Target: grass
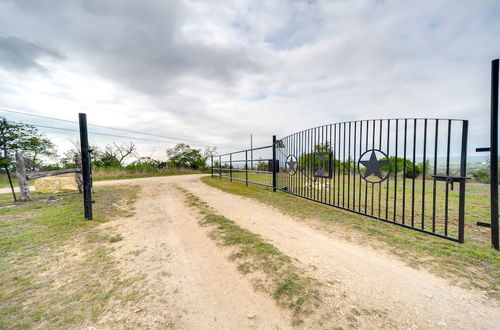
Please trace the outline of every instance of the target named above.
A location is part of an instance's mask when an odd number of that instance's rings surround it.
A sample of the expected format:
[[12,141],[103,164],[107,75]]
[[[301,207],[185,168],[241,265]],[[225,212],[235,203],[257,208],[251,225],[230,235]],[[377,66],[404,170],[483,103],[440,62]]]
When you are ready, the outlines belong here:
[[126,299],[121,290],[131,285],[134,279],[126,279],[121,275],[111,254],[113,248],[111,243],[124,237],[113,236],[99,228],[103,223],[118,216],[126,216],[131,214],[130,204],[138,197],[138,187],[129,186],[97,188],[93,196],[98,201],[94,206],[95,219],[91,221],[83,220],[82,195],[74,193],[47,195],[32,194],[34,200],[26,203],[11,204],[9,194],[0,194],[0,328],[18,329],[29,328],[70,328],[91,326],[105,309],[110,299]]
[[93,168],[93,181],[118,180],[123,179],[144,178],[148,177],[169,176],[176,175],[195,174],[199,174],[204,172],[200,170],[195,170],[183,168],[174,168],[172,169],[168,168],[164,169],[148,170],[131,170],[115,168]]
[[[99,168],[93,167],[93,181],[119,180],[122,179],[128,179],[152,177],[167,176],[177,175],[194,174],[206,173],[206,171],[198,170],[194,170],[186,168],[175,168],[157,169],[153,170],[149,169],[143,170],[128,170],[124,168]],[[10,187],[8,179],[6,174],[0,174],[0,188]],[[10,173],[14,187],[19,187],[14,173]],[[35,180],[28,180],[29,185],[33,185]]]
[[244,183],[209,177],[204,177],[203,181],[208,184],[224,191],[252,198],[276,208],[284,213],[305,221],[309,219],[319,220],[319,224],[323,229],[332,231],[344,238],[363,244],[378,248],[384,248],[414,267],[423,267],[441,276],[449,279],[465,287],[476,287],[486,292],[490,296],[500,300],[499,288],[500,280],[500,253],[492,248],[487,238],[487,229],[475,226],[475,222],[480,220],[480,216],[485,212],[484,195],[480,194],[481,186],[468,189],[473,193],[467,196],[467,210],[465,243],[461,244],[442,239],[362,216],[353,213],[310,201],[282,192],[273,193],[271,189],[253,185],[246,187]]
[[238,263],[238,270],[244,274],[263,272],[265,277],[254,281],[257,288],[270,294],[280,306],[293,310],[295,324],[302,323],[301,316],[309,314],[319,305],[321,299],[317,290],[322,283],[305,275],[303,271],[297,266],[291,258],[284,254],[272,245],[266,242],[258,235],[240,227],[233,221],[215,213],[208,205],[193,194],[179,188],[186,195],[186,202],[189,206],[197,209],[203,217],[200,223],[204,226],[209,226],[213,228],[209,236],[222,244],[234,248],[230,258]]

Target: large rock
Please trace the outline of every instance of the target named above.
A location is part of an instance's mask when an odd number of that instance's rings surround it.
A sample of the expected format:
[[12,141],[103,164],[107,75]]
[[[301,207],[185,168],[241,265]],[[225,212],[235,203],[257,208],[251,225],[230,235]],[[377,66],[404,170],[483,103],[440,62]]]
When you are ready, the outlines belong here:
[[78,191],[78,187],[74,175],[70,174],[71,175],[66,175],[47,177],[34,180],[35,182],[35,191],[38,193],[57,193],[74,191]]

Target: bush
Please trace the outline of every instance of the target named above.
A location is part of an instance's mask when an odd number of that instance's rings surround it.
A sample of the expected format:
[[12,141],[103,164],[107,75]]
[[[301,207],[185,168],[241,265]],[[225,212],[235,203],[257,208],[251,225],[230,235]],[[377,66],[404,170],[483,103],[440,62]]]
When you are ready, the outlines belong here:
[[476,170],[472,173],[472,174],[475,179],[481,182],[485,183],[489,183],[490,181],[490,173],[489,169],[485,168],[481,168]]

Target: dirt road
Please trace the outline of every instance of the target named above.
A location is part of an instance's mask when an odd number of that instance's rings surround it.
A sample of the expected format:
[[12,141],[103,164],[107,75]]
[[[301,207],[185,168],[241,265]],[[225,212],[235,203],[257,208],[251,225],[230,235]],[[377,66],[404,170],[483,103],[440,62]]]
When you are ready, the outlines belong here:
[[96,326],[105,328],[125,320],[134,328],[139,326],[157,328],[167,327],[188,329],[201,328],[234,329],[239,328],[280,329],[291,328],[291,315],[288,310],[278,307],[271,297],[255,290],[249,279],[238,272],[234,263],[227,258],[231,252],[217,244],[207,236],[208,229],[198,224],[199,216],[184,204],[184,196],[176,187],[184,188],[206,202],[220,214],[236,222],[239,226],[258,234],[290,257],[295,258],[315,277],[325,283],[334,283],[343,298],[324,301],[320,310],[338,314],[339,325],[345,325],[341,314],[347,310],[368,311],[348,320],[359,328],[373,328],[377,327],[422,329],[433,328],[468,329],[497,329],[500,324],[500,310],[497,303],[486,298],[480,292],[459,288],[423,270],[416,270],[387,254],[340,240],[336,235],[313,227],[306,223],[282,214],[270,207],[249,199],[225,193],[201,183],[199,174],[182,176],[101,182],[96,185],[128,184],[133,183],[142,186],[142,196],[137,203],[135,216],[114,221],[114,230],[124,237],[115,252],[123,272],[130,277],[138,277],[144,296],[123,306],[118,304],[105,313]]

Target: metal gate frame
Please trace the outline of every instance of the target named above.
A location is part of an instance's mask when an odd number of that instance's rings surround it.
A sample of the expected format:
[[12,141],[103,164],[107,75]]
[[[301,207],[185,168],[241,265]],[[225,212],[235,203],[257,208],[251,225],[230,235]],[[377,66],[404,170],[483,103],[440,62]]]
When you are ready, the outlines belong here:
[[[271,145],[228,153],[212,157],[212,176],[269,187],[306,199],[435,236],[462,243],[464,239],[464,219],[468,124],[468,120],[416,118],[380,119],[347,122],[325,125],[301,131],[277,140],[275,135]],[[391,167],[388,159],[389,168],[383,180],[373,183],[362,176],[368,172],[360,164],[365,163],[369,165],[370,161],[362,160],[363,156],[371,153],[396,157],[393,181],[390,176]],[[421,151],[424,165],[429,159],[433,159],[433,173],[426,173],[427,167],[423,165],[423,178],[431,174],[431,180],[421,180],[421,187],[416,186],[416,178],[417,150]],[[451,146],[456,140],[460,141],[460,166],[456,174],[450,168]],[[441,129],[445,130],[445,160],[444,171],[437,171],[438,152],[441,152]],[[458,209],[458,218],[450,217],[450,192],[458,182],[459,194],[452,206]],[[249,159],[248,155],[257,151],[266,151],[267,158]],[[438,188],[443,190],[445,206],[439,206],[436,199]],[[256,169],[250,162],[268,162],[264,169]],[[456,133],[460,128],[459,139],[452,139],[452,131]],[[432,158],[428,156],[432,146],[427,142],[433,138]],[[431,198],[426,195],[430,185],[433,193]],[[402,168],[397,169],[400,159],[404,159]],[[431,211],[425,208],[429,203],[433,205]],[[321,160],[323,168],[317,168]],[[397,175],[402,169],[402,178]]]

